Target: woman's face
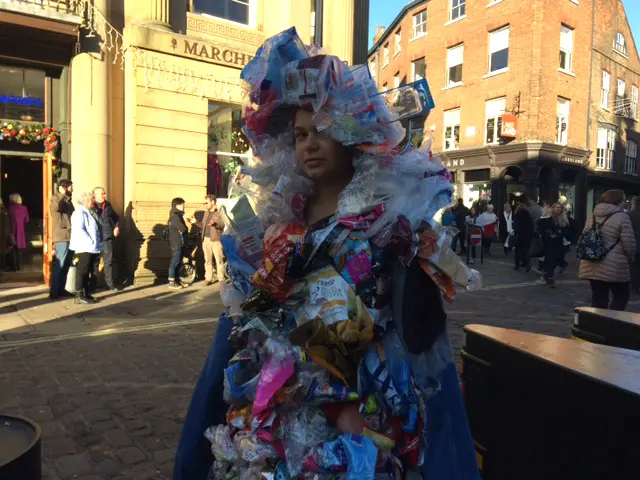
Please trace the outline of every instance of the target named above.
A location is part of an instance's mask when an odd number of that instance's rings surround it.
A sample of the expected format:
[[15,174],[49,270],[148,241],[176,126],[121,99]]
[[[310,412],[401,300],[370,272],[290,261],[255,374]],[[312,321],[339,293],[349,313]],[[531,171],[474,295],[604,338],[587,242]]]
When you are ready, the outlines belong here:
[[294,125],[295,151],[297,163],[306,177],[315,182],[328,183],[342,180],[353,175],[353,169],[351,155],[347,149],[325,132],[318,132],[311,112],[299,108],[296,114]]
[[507,213],[511,213],[511,209],[512,210],[510,205],[509,204],[505,204],[504,209],[505,212]]
[[561,215],[564,209],[564,207],[563,206],[559,204],[555,204],[552,209],[552,214],[555,216]]
[[472,216],[475,216],[477,213],[476,208],[474,207],[472,207],[470,211]]

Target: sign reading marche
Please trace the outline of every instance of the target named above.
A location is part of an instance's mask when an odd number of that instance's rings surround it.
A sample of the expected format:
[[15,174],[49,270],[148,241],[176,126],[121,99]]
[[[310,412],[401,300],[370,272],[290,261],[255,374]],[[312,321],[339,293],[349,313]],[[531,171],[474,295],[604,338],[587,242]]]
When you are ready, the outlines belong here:
[[[240,69],[244,68],[251,60],[253,56],[243,52],[231,49],[230,47],[224,46],[220,47],[205,43],[201,43],[182,38],[183,44],[183,53],[190,56],[196,57],[200,59],[207,59],[215,63]],[[172,45],[175,49],[178,43],[176,39],[172,39]]]

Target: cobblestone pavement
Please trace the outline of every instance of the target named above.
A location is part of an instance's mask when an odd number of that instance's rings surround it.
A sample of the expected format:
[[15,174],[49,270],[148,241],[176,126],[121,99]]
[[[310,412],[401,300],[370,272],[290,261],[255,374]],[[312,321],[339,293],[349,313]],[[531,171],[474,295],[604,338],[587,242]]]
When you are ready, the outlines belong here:
[[[102,303],[90,306],[75,306],[70,300],[49,304],[46,289],[30,287],[0,291],[0,412],[27,416],[41,425],[43,440],[43,478],[52,480],[169,479],[178,438],[193,387],[215,330],[215,320],[222,309],[216,287],[195,286],[179,292],[168,292],[164,286],[104,294]],[[575,265],[559,278],[556,290],[542,284],[534,273],[514,272],[507,258],[496,255],[477,268],[483,273],[486,288],[474,293],[462,292],[448,309],[451,334],[457,354],[464,341],[463,325],[481,323],[565,337],[569,335],[574,307],[589,302],[588,284],[576,280]],[[640,312],[640,296],[632,297],[629,310]]]

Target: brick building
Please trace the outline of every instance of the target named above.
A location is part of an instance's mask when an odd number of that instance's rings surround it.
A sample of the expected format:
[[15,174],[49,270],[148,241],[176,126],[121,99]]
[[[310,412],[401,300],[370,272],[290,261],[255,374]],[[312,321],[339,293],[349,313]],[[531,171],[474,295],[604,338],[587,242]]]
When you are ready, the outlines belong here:
[[389,88],[427,75],[437,106],[426,119],[413,120],[406,126],[415,133],[422,130],[433,137],[433,151],[438,152],[454,174],[457,193],[467,203],[482,196],[490,196],[493,204],[514,203],[525,193],[542,200],[553,200],[564,196],[580,221],[606,189],[617,187],[632,195],[640,194],[640,181],[637,155],[640,138],[637,107],[640,78],[640,60],[621,0],[493,0],[488,3],[468,0],[417,0],[406,5],[387,29],[379,29],[368,55],[370,68],[380,88]]

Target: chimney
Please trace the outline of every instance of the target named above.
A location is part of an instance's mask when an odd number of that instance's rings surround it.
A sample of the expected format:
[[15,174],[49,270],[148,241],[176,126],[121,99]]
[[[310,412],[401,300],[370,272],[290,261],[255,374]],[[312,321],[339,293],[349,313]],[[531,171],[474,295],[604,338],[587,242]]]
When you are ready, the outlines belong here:
[[385,26],[376,26],[376,31],[373,40],[374,43],[376,43],[380,37],[384,34],[385,30]]

